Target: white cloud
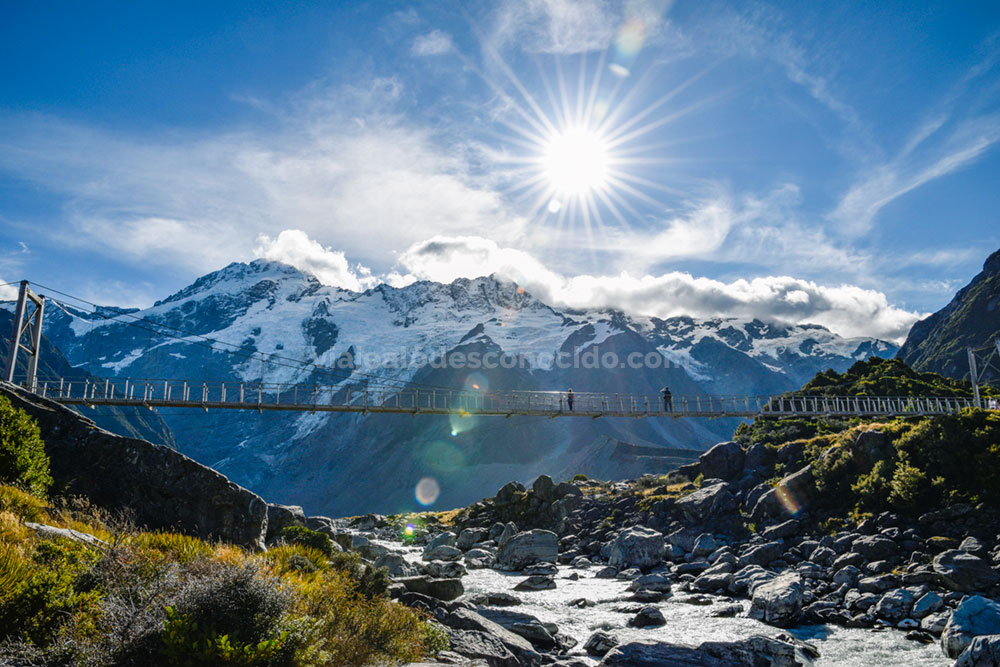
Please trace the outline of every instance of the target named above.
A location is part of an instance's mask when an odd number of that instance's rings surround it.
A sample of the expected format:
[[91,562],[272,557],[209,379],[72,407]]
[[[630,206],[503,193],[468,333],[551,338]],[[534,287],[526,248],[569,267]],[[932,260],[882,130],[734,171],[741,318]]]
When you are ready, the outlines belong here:
[[424,35],[420,35],[414,40],[411,51],[414,55],[423,56],[443,55],[449,52],[453,49],[452,39],[450,35],[442,31],[436,29]]
[[205,273],[236,259],[251,258],[258,234],[273,235],[292,224],[312,237],[340,248],[367,264],[393,265],[397,252],[435,233],[464,234],[490,227],[499,238],[516,236],[524,222],[505,208],[498,193],[470,166],[469,157],[454,145],[444,148],[430,130],[411,125],[391,113],[402,92],[399,82],[387,78],[362,88],[311,89],[289,105],[268,109],[272,117],[256,127],[205,135],[172,133],[168,136],[132,137],[125,133],[81,126],[39,115],[7,114],[0,117],[0,170],[42,186],[65,202],[63,221],[38,230],[51,240],[120,258]]
[[419,278],[447,283],[459,277],[473,277],[495,273],[514,280],[544,301],[554,306],[584,309],[617,308],[634,315],[665,317],[684,315],[699,317],[736,317],[820,324],[844,336],[873,336],[900,342],[913,323],[924,315],[891,306],[884,293],[847,284],[829,286],[786,276],[770,276],[728,282],[698,277],[682,272],[637,276],[624,272],[617,275],[563,275],[549,269],[527,252],[501,246],[490,240],[479,237],[436,237],[414,245],[400,256],[400,264],[406,273],[393,275],[392,282],[401,285]]
[[9,285],[5,283],[9,282],[0,277],[0,300],[13,300],[17,298],[19,289],[16,283]]
[[[343,252],[332,250],[309,238],[304,231],[290,229],[281,231],[275,239],[263,234],[258,239],[259,246],[254,251],[258,257],[291,265],[315,275],[322,283],[358,292],[373,285],[368,267],[357,266],[352,270]],[[359,280],[359,273],[365,278]]]
[[505,0],[498,4],[495,14],[492,41],[495,46],[515,44],[527,52],[573,54],[605,49],[614,41],[625,24],[631,22],[631,26],[622,37],[635,43],[628,46],[641,47],[642,43],[658,36],[662,26],[662,17],[670,3],[666,0],[633,0],[626,2],[607,0]]

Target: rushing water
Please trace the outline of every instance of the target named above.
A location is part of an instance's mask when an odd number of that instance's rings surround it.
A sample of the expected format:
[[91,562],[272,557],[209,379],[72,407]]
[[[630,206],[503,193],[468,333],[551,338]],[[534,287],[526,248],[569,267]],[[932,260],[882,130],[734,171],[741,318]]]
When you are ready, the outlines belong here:
[[[535,616],[544,622],[556,623],[562,633],[572,636],[580,643],[574,651],[579,654],[586,639],[597,630],[603,630],[616,636],[622,642],[638,640],[656,640],[695,646],[705,641],[734,641],[757,634],[775,636],[780,630],[748,618],[715,618],[710,615],[713,609],[730,602],[712,596],[713,606],[697,606],[678,601],[688,596],[679,592],[674,597],[655,604],[665,616],[667,624],[661,627],[644,629],[629,628],[626,624],[633,614],[614,611],[615,606],[635,603],[628,601],[627,581],[598,579],[593,576],[597,569],[579,570],[560,565],[554,590],[515,593],[524,603],[509,609]],[[944,657],[938,644],[923,645],[905,639],[905,632],[894,630],[877,631],[821,625],[795,628],[786,632],[816,646],[822,656],[816,661],[819,666],[883,667],[946,666],[953,662]],[[467,594],[494,592],[510,592],[524,576],[485,569],[470,571],[463,581]],[[584,597],[598,604],[584,609],[568,606],[568,601]],[[412,551],[406,555],[414,561],[419,560],[419,551]],[[578,581],[562,578],[576,571],[580,577]],[[749,602],[737,600],[747,609]],[[598,660],[583,656],[597,664]]]

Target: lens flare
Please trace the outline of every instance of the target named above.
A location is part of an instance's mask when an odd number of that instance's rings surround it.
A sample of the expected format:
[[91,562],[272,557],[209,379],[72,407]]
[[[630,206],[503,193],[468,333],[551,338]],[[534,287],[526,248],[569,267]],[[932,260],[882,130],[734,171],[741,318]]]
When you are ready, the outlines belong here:
[[407,525],[404,529],[404,533],[407,537],[411,537],[414,535],[415,529],[414,525],[412,524],[407,524]]
[[436,479],[429,477],[424,477],[417,484],[415,490],[415,497],[418,503],[424,506],[430,506],[436,501],[440,494],[440,487]]

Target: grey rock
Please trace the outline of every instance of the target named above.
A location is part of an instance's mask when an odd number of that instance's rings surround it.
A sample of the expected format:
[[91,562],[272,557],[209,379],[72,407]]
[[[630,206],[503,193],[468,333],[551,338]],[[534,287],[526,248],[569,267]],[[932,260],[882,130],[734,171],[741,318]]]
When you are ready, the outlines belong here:
[[617,577],[618,569],[612,566],[607,566],[597,571],[594,576],[596,578],[609,579],[613,579]]
[[940,610],[943,606],[943,599],[937,593],[930,591],[920,597],[915,601],[911,610],[911,616],[918,620]]
[[942,583],[951,590],[963,592],[971,592],[985,589],[1000,582],[1000,575],[992,568],[988,562],[970,553],[959,550],[948,550],[939,554],[933,559],[932,566]]
[[937,636],[940,636],[950,619],[952,613],[951,610],[944,610],[939,612],[933,613],[920,620],[920,628]]
[[486,632],[471,630],[463,630],[448,628],[447,632],[451,651],[461,656],[475,660],[482,660],[490,667],[520,667],[520,662],[500,639]]
[[583,647],[587,654],[597,657],[602,657],[619,644],[618,638],[605,632],[597,631],[588,638]]
[[384,554],[375,560],[374,564],[376,568],[386,568],[390,576],[395,578],[413,576],[416,574],[416,568],[409,564],[402,555],[395,553],[389,552]]
[[757,565],[764,566],[768,565],[783,554],[784,550],[784,545],[779,542],[770,542],[765,544],[755,546],[748,550],[744,555],[739,558],[739,567],[744,567],[748,565]]
[[699,457],[702,473],[705,479],[717,478],[727,482],[736,479],[742,475],[744,466],[745,456],[744,450],[738,443],[731,441],[717,444]]
[[654,573],[640,576],[631,581],[628,590],[632,591],[643,590],[649,590],[667,593],[671,591],[671,584],[669,579],[665,574]]
[[38,536],[44,539],[51,539],[62,538],[90,546],[103,549],[107,546],[104,541],[91,534],[70,529],[61,528],[48,525],[31,522],[25,522],[24,525]]
[[425,546],[425,552],[432,550],[437,547],[442,545],[455,546],[456,540],[456,534],[450,531],[444,531],[430,538]]
[[795,519],[790,519],[777,525],[769,527],[762,531],[761,536],[766,540],[775,540],[790,537],[799,534],[801,530],[801,523]]
[[965,597],[954,611],[941,634],[941,646],[945,655],[950,658],[957,658],[969,645],[976,636],[1000,634],[1000,604],[978,595]]
[[583,494],[582,490],[574,484],[567,482],[561,482],[556,489],[556,496],[561,499],[570,496],[582,496]]
[[720,482],[715,484],[708,485],[678,500],[675,505],[690,522],[699,523],[725,515],[729,515],[737,509],[738,504],[727,483]]
[[395,582],[404,585],[407,590],[441,600],[448,601],[454,600],[464,593],[464,587],[460,578],[443,579],[430,577],[426,575],[397,578]]
[[453,545],[464,551],[469,549],[479,542],[485,541],[488,537],[488,530],[484,528],[465,528],[459,535]]
[[781,627],[788,627],[797,623],[802,615],[803,594],[801,577],[796,573],[787,572],[766,583],[757,586],[753,591],[748,616],[769,624]]
[[422,555],[422,559],[426,561],[438,560],[441,561],[454,561],[462,558],[462,552],[458,548],[444,544],[440,544],[431,548],[426,548]]
[[502,544],[497,555],[496,564],[499,568],[510,571],[520,570],[529,565],[541,562],[555,563],[558,558],[558,537],[555,533],[545,530],[533,530],[519,533],[511,537]]
[[623,530],[611,544],[609,562],[611,566],[621,569],[633,567],[646,570],[656,566],[662,562],[665,548],[664,538],[662,534],[654,530],[639,526]]
[[267,506],[267,540],[269,541],[278,537],[284,528],[292,526],[306,527],[306,518],[302,507],[298,506],[274,504],[270,503]]
[[915,600],[914,594],[910,591],[904,588],[900,588],[886,592],[875,606],[874,613],[878,617],[891,622],[897,622],[909,616],[910,612]]
[[783,478],[776,486],[759,497],[751,512],[751,520],[759,524],[771,519],[786,518],[795,512],[781,500],[790,497],[796,499],[796,506],[799,510],[807,508],[816,495],[816,487],[811,465],[807,465],[796,472]]
[[469,603],[479,606],[497,606],[501,607],[522,605],[522,601],[517,597],[511,594],[502,592],[489,592],[475,595],[469,598]]
[[425,563],[423,567],[426,574],[436,578],[458,578],[468,574],[467,570],[461,563],[454,561],[440,561],[435,560]]
[[887,538],[876,535],[874,536],[862,536],[855,540],[851,548],[854,553],[858,553],[870,562],[874,561],[891,560],[895,558],[899,550],[895,542]]
[[759,636],[755,636],[736,642],[706,642],[696,648],[662,642],[631,642],[617,646],[606,654],[600,665],[604,667],[672,667],[807,667],[813,664],[813,657],[819,655],[809,645],[795,641],[785,641]]
[[654,606],[645,606],[633,618],[628,621],[629,626],[638,628],[662,626],[666,624],[666,620],[662,612]]
[[989,549],[979,540],[973,536],[967,536],[961,543],[959,547],[960,550],[970,553],[979,557],[984,558],[988,555]]
[[557,487],[550,476],[542,474],[534,482],[532,486],[532,490],[537,497],[544,502],[550,503],[556,499],[557,493]]
[[527,640],[477,613],[467,609],[459,608],[448,614],[442,621],[446,626],[456,629],[478,631],[487,633],[500,639],[504,646],[516,657],[520,664],[526,667],[532,667],[541,664],[541,656]]
[[532,575],[518,583],[514,588],[515,591],[528,591],[551,590],[557,587],[555,580],[551,576],[541,575]]
[[1000,667],[1000,635],[986,635],[975,637],[968,646],[960,655],[952,667]]

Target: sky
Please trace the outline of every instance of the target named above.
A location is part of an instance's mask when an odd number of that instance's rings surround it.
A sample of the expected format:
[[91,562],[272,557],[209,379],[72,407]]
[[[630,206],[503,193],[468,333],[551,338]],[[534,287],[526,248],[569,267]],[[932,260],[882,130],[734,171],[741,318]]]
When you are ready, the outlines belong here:
[[843,335],[902,340],[912,323],[945,305],[1000,245],[1000,11],[997,2],[720,3],[701,0],[496,0],[489,2],[249,2],[9,2],[0,4],[0,282],[28,279],[107,305],[147,306],[227,263],[267,257],[310,271],[325,283],[353,290],[496,273],[519,282],[541,299],[561,308],[618,308],[637,315],[779,319],[822,324]]

